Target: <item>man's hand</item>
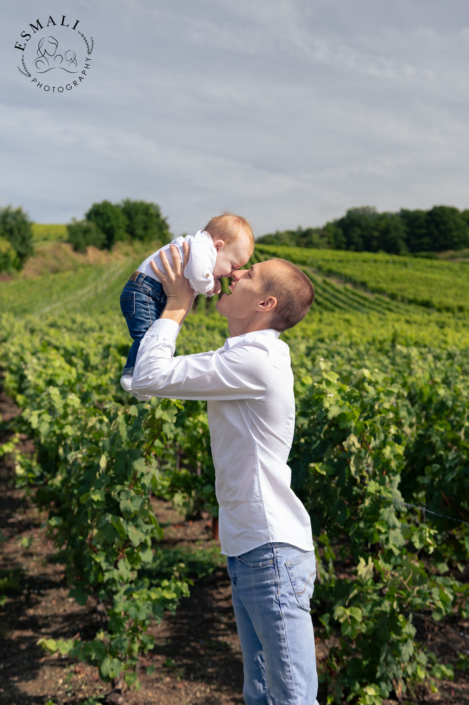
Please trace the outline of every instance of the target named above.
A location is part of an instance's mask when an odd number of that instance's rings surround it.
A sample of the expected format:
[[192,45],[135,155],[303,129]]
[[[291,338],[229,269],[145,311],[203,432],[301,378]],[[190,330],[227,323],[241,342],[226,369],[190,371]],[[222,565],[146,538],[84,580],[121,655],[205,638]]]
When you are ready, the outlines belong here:
[[154,272],[158,277],[163,286],[167,299],[166,306],[160,318],[173,320],[180,325],[191,308],[194,300],[195,294],[183,272],[186,265],[189,259],[190,249],[188,244],[184,241],[183,246],[184,260],[182,264],[178,248],[174,245],[170,245],[173,262],[172,268],[163,250],[160,254],[161,259],[165,272],[161,272],[152,260],[150,264]]

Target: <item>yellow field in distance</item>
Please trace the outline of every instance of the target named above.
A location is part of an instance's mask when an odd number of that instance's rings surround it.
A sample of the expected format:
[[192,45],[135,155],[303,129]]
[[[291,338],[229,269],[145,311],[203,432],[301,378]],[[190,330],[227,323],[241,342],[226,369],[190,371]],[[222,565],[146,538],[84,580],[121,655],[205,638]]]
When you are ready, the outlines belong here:
[[67,238],[67,229],[65,224],[52,224],[32,223],[33,238],[34,242],[53,241],[65,241]]

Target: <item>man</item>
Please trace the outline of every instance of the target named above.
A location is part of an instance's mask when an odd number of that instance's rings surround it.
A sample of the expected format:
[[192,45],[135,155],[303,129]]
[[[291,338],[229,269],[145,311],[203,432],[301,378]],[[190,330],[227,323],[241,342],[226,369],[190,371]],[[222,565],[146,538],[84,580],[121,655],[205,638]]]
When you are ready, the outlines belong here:
[[[230,336],[222,349],[188,356],[173,357],[179,328],[192,305],[193,291],[184,275],[178,251],[173,248],[173,267],[162,257],[165,274],[154,267],[167,295],[166,309],[146,334],[141,344],[133,377],[122,377],[122,386],[141,400],[156,397],[206,400],[219,506],[219,531],[222,552],[227,556],[234,608],[244,661],[244,698],[247,705],[314,705],[317,692],[314,637],[309,605],[315,576],[315,561],[309,515],[290,487],[291,473],[287,463],[293,437],[295,414],[293,379],[288,346],[278,338],[280,333],[298,323],[307,313],[314,299],[314,290],[308,278],[292,264],[283,260],[272,260],[254,264],[249,270],[232,271],[231,294],[222,296],[217,303],[218,312],[227,318]],[[184,266],[189,258],[185,249]]]

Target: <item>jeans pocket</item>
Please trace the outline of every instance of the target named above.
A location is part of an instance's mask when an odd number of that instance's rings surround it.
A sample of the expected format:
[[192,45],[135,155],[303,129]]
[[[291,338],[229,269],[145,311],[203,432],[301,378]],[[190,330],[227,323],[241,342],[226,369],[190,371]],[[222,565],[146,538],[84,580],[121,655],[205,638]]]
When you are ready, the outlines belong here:
[[262,569],[268,567],[273,567],[274,563],[273,559],[267,560],[257,563],[249,563],[241,558],[239,558],[240,562],[242,563],[249,568],[253,570],[257,570]]
[[314,582],[316,574],[316,563],[314,551],[309,551],[290,561],[286,561],[285,563],[296,599],[300,607],[309,611],[310,609],[310,601],[312,597],[314,588]]
[[126,292],[121,295],[120,300],[120,304],[122,313],[125,319],[128,321],[134,316],[135,312],[135,292]]
[[274,559],[273,552],[270,546],[261,546],[238,556],[239,561],[250,569],[256,570],[274,566]]

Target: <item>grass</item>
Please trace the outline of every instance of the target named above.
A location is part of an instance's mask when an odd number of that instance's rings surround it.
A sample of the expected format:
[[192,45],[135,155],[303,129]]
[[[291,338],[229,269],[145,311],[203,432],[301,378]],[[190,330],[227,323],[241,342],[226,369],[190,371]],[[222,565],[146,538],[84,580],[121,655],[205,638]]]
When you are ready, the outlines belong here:
[[[392,341],[396,344],[465,346],[469,344],[468,314],[464,312],[453,314],[394,300],[388,296],[364,292],[362,287],[341,281],[336,275],[328,275],[314,266],[301,265],[312,279],[317,291],[317,299],[304,321],[283,336],[292,346],[292,354],[303,350],[303,341],[318,342],[339,338],[349,340],[351,345],[373,340],[379,342]],[[27,270],[9,281],[0,282],[0,310],[18,316],[31,315],[37,318],[81,314],[94,317],[103,314],[108,325],[111,318],[126,341],[125,323],[120,313],[119,296],[126,279],[137,268],[147,252],[134,250],[128,243],[120,243],[111,253],[95,250],[85,255],[74,254],[66,243],[50,244],[52,249],[42,251],[27,267],[36,262],[35,276],[26,279]],[[178,354],[199,350],[201,329],[209,331],[213,346],[222,345],[227,333],[226,320],[215,313],[214,305],[201,300],[196,313],[189,315],[178,342]],[[391,257],[374,255],[374,275],[386,285],[386,261]],[[436,272],[441,271],[444,279],[448,270],[455,273],[459,264],[428,260]],[[277,249],[273,252],[266,252],[267,247],[256,251],[255,260],[284,254]],[[318,251],[295,249],[294,254],[300,253],[308,262],[317,257]],[[357,270],[361,255],[354,253],[328,253],[332,261],[339,254],[354,258]],[[420,268],[420,281],[430,292],[432,288],[432,276],[425,277]],[[411,286],[415,271],[408,269],[406,275]],[[61,260],[59,248],[67,248]],[[56,254],[60,261],[55,266],[53,259]],[[54,273],[53,266],[65,269]],[[368,253],[364,259],[371,259]]]
[[141,261],[141,257],[128,257],[120,262],[115,262],[108,265],[83,266],[78,269],[43,275],[36,278],[26,279],[17,279],[0,284],[0,309],[19,316],[30,314],[41,316],[50,313],[61,314],[67,312],[106,312],[110,309],[117,313],[119,306],[119,296],[125,282]]

